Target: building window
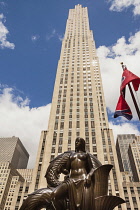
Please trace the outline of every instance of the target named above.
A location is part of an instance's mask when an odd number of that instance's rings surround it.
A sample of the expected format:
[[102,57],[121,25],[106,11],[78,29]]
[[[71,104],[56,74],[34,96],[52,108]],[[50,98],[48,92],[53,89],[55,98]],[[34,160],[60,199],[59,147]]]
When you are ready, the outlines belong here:
[[95,136],[95,132],[92,132],[92,136]]
[[71,136],[72,134],[72,132],[70,130],[68,133],[68,136]]
[[51,155],[50,161],[52,161],[53,160],[55,156],[53,155]]
[[18,202],[20,202],[21,196],[18,196],[17,201]]
[[77,121],[76,123],[76,127],[79,128],[80,128],[80,121]]
[[96,140],[95,137],[92,137],[92,144],[96,144]]
[[86,138],[86,142],[88,145],[89,141],[89,138],[87,136]]
[[85,127],[88,127],[88,121],[85,121]]
[[59,111],[61,110],[57,109],[56,112],[56,114],[59,114]]
[[137,202],[136,201],[136,197],[132,197],[133,203],[136,204]]
[[62,153],[62,147],[59,147],[58,149],[58,153]]
[[64,122],[61,122],[60,127],[60,129],[64,129]]
[[132,193],[134,193],[134,191],[133,187],[130,187],[131,194]]
[[54,130],[57,130],[58,128],[58,122],[55,122]]
[[71,144],[71,139],[68,139],[68,144]]
[[72,128],[72,121],[69,121],[69,128]]
[[61,137],[59,140],[59,145],[62,145],[63,141],[63,139]]
[[63,133],[59,133],[61,134],[58,136],[63,137]]
[[97,152],[97,150],[96,146],[93,146],[93,152]]
[[94,128],[95,127],[94,122],[95,121],[91,121],[91,128]]
[[89,132],[86,131],[85,134],[85,136],[89,136]]
[[51,153],[55,153],[55,149],[56,148],[52,147]]

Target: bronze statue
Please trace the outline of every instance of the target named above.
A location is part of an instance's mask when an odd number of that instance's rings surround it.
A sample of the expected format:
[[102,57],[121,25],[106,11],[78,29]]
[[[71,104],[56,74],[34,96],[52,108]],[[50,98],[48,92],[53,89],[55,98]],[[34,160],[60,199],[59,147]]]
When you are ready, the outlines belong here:
[[[113,165],[102,165],[94,156],[89,153],[85,152],[85,140],[81,138],[77,138],[75,142],[75,151],[68,151],[58,156],[52,161],[50,163],[45,176],[47,180],[48,188],[44,188],[36,191],[28,196],[19,210],[28,210],[26,209],[34,210],[38,210],[44,208],[48,210],[84,210],[113,210],[116,206],[125,202],[124,200],[118,197],[114,196],[108,196],[108,176],[111,169]],[[60,182],[59,179],[59,175],[62,173],[66,175],[64,181]]]

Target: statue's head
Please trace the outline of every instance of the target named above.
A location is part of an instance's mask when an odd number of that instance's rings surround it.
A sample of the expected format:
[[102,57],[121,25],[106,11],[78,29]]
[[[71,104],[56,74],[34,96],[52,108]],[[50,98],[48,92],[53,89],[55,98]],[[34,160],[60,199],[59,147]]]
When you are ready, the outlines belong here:
[[75,141],[75,151],[79,151],[80,150],[84,152],[85,152],[85,140],[83,138],[79,137],[77,137]]

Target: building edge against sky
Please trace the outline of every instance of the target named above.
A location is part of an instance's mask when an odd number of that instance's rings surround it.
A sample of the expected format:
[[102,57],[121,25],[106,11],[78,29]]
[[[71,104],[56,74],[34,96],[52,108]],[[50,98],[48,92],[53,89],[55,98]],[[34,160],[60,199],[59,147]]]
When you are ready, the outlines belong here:
[[[66,27],[65,35],[62,44],[60,59],[58,63],[57,73],[55,83],[53,95],[52,104],[49,122],[48,131],[42,131],[38,151],[36,162],[33,175],[32,183],[30,187],[30,193],[37,189],[42,188],[46,186],[46,181],[44,177],[45,173],[50,161],[59,154],[65,151],[74,149],[74,143],[77,136],[83,137],[86,141],[86,149],[100,160],[102,164],[111,163],[114,167],[110,174],[109,185],[109,193],[124,198],[124,195],[122,185],[122,177],[120,173],[114,141],[112,130],[109,128],[105,102],[104,97],[99,64],[98,58],[96,54],[96,49],[92,31],[90,31],[87,8],[84,8],[80,5],[76,5],[74,9],[70,9]],[[124,204],[118,209],[126,209],[126,205]]]

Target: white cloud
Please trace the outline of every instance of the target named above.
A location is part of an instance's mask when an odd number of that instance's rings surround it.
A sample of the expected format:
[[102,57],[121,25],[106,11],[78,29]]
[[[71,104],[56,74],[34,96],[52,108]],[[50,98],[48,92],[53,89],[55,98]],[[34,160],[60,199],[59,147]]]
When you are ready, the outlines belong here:
[[64,36],[58,34],[58,38],[62,43]]
[[2,84],[0,87],[0,119],[1,117],[0,124],[0,137],[10,137],[14,136],[19,137],[25,147],[29,153],[30,155],[29,164],[29,168],[34,167],[34,163],[35,159],[41,132],[43,130],[47,130],[48,121],[50,110],[51,104],[50,104],[36,108],[30,108],[29,105],[29,100],[28,98],[22,99],[24,98],[16,94],[15,93],[14,89],[6,87],[3,88]]
[[0,2],[0,7],[3,8],[7,6],[7,3],[5,2]]
[[1,7],[2,6],[5,6],[7,4],[4,2],[0,2]]
[[111,3],[111,5],[110,10],[115,11],[121,12],[123,10],[131,6],[133,7],[133,11],[134,15],[140,15],[140,0],[109,0],[107,1]]
[[52,32],[47,34],[46,37],[47,41],[48,41],[55,36],[56,32],[55,28],[54,30],[53,28]]
[[36,41],[41,37],[39,35],[33,35],[32,34],[31,39],[34,43]]
[[[107,46],[101,46],[97,49],[97,53],[99,57],[103,84],[104,91],[107,107],[113,112],[114,112],[120,93],[119,91],[120,87],[121,80],[122,70],[120,63],[123,61],[127,68],[135,74],[140,77],[140,67],[139,63],[140,55],[140,46],[139,42],[140,38],[140,31],[131,36],[127,41],[124,36],[117,40],[117,42],[111,46],[105,47]],[[137,119],[136,112],[134,109],[134,106],[128,90],[127,88],[126,95],[126,100],[131,108],[132,111],[134,115],[134,119]],[[140,87],[137,94],[139,97],[140,95]]]
[[0,48],[2,49],[6,48],[13,49],[15,48],[15,46],[12,42],[11,44],[7,39],[7,35],[9,34],[9,32],[5,25],[4,24],[6,20],[7,19],[5,19],[3,14],[0,14]]
[[117,135],[122,134],[131,134],[140,135],[140,131],[139,131],[137,126],[131,123],[122,123],[118,125],[116,125],[111,122],[110,121],[110,125],[109,123],[111,129],[113,129],[114,139],[116,142]]
[[48,41],[52,38],[55,37],[59,39],[59,41],[62,41],[63,40],[63,36],[61,34],[57,33],[58,32],[54,29],[50,32],[52,33],[48,33],[46,36],[46,40]]

